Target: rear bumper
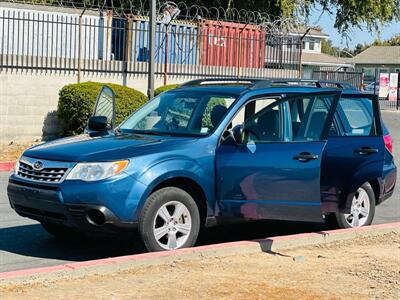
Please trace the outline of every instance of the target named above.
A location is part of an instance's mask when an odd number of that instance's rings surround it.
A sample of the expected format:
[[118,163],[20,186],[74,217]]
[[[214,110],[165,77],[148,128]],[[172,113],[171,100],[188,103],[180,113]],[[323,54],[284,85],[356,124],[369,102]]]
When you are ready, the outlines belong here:
[[393,164],[391,167],[384,170],[384,177],[382,181],[381,192],[379,199],[377,204],[379,204],[391,197],[393,194],[395,189],[397,176],[397,169]]
[[[41,186],[43,187],[30,186],[14,180],[10,180],[8,185],[7,192],[11,207],[21,216],[30,218],[42,222],[56,223],[64,225],[79,231],[112,233],[124,228],[137,228],[137,222],[128,222],[122,221],[107,207],[103,205],[85,204],[68,204],[61,201],[62,197],[61,192],[55,187]],[[99,212],[104,215],[104,222],[97,224],[92,221],[87,215],[92,211]]]

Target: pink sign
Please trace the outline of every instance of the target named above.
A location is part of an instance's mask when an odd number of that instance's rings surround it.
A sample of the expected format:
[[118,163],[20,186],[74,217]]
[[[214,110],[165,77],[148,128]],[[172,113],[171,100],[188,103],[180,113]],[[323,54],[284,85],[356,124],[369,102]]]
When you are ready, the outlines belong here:
[[379,85],[379,98],[387,98],[389,93],[389,73],[382,73],[380,74]]

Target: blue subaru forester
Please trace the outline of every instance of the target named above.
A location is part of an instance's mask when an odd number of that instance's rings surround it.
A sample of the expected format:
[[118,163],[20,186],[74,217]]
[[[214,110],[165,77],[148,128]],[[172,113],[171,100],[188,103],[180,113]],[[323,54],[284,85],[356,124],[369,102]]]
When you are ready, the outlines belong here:
[[252,220],[269,219],[326,222],[340,228],[371,225],[377,205],[392,195],[396,180],[396,169],[393,158],[391,138],[381,119],[377,96],[363,94],[345,83],[299,80],[208,79],[192,81],[154,98],[119,125],[115,126],[115,98],[111,89],[105,86],[98,97],[93,116],[89,120],[86,132],[79,136],[62,139],[32,147],[24,152],[9,180],[8,193],[11,206],[19,215],[38,220],[49,233],[60,237],[73,232],[121,232],[138,229],[146,247],[150,252],[194,246],[201,226],[213,226],[224,220]]

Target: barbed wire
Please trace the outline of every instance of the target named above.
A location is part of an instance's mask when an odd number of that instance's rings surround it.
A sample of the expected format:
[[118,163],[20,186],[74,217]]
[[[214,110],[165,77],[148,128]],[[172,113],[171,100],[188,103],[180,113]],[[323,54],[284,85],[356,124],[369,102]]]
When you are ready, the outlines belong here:
[[[212,7],[208,8],[200,5],[188,5],[184,2],[177,2],[161,0],[157,0],[157,16],[158,20],[162,20],[167,11],[174,11],[178,13],[170,19],[192,22],[200,22],[204,20],[211,20],[219,22],[232,22],[259,26],[268,33],[278,36],[282,36],[295,33],[302,33],[304,30],[294,19],[274,16],[265,12],[261,12],[242,9],[217,7]],[[148,0],[80,0],[0,0],[0,2],[19,3],[35,5],[40,5],[92,10],[101,12],[108,11],[112,11],[114,16],[118,18],[125,18],[132,15],[145,17],[149,17],[148,4]]]

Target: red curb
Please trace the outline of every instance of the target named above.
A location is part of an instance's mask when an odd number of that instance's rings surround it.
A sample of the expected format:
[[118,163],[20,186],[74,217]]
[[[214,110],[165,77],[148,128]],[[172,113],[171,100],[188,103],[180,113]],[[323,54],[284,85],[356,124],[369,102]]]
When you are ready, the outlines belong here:
[[20,270],[4,272],[0,273],[0,279],[7,279],[25,276],[42,274],[60,271],[69,271],[87,267],[111,265],[129,261],[139,261],[164,257],[187,253],[196,253],[201,251],[241,246],[245,246],[257,244],[264,242],[268,242],[293,240],[320,236],[322,234],[332,236],[350,232],[370,231],[376,229],[400,227],[400,222],[373,225],[365,227],[344,229],[332,230],[318,232],[304,233],[292,235],[272,237],[250,241],[244,241],[232,242],[210,245],[201,246],[161,252],[156,252],[146,253],[101,259],[70,263],[61,265]]
[[15,162],[0,162],[0,172],[10,171],[14,168]]

